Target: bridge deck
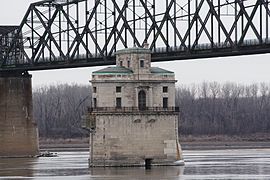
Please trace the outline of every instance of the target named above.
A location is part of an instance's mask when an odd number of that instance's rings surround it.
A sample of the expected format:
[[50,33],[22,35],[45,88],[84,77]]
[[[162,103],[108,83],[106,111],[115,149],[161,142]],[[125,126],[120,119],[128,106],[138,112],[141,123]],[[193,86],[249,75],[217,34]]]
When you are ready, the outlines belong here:
[[[157,48],[152,51],[152,62],[183,60],[201,59],[218,57],[233,56],[247,55],[258,54],[270,53],[270,40],[266,40],[264,39],[262,43],[256,40],[246,40],[242,46],[233,48],[228,45],[220,44],[216,44],[213,46],[210,44],[203,44],[197,45],[195,49],[190,51],[186,49],[179,47]],[[37,63],[33,64],[25,63],[16,63],[9,65],[0,68],[0,72],[9,71],[25,71],[32,70],[30,71],[40,70],[59,69],[66,68],[89,67],[93,66],[114,65],[115,63],[115,55],[105,57],[99,54],[94,54],[90,57],[87,58],[85,54],[81,54],[77,56],[76,55],[75,59],[65,60],[61,57],[57,57],[56,59],[51,59],[48,57],[43,58],[45,59],[40,59]]]

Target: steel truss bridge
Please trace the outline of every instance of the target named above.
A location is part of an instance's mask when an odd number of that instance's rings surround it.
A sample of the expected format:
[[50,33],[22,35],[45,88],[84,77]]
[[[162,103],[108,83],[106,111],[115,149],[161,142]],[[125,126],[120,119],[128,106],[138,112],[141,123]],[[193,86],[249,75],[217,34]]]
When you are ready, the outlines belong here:
[[230,56],[266,53],[270,53],[269,26],[269,19],[270,13],[268,0],[46,0],[31,4],[25,14],[20,25],[16,26],[0,26],[0,72],[38,70],[81,67],[101,65],[110,65],[115,63],[114,52],[119,49],[131,47],[143,47],[147,42],[152,53],[152,62],[163,61]]

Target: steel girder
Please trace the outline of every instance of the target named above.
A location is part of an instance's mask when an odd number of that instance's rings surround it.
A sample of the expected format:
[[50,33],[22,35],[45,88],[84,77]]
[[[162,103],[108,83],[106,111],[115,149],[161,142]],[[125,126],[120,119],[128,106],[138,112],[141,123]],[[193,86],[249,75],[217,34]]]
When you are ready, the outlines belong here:
[[153,54],[153,61],[183,60],[189,59],[266,53],[270,53],[269,28],[269,0],[165,0],[159,1],[153,0],[47,0],[34,3],[30,5],[15,35],[11,37],[5,47],[0,42],[0,71],[11,71],[15,70],[22,71],[78,67],[115,64],[114,52],[119,49],[131,47],[143,47],[147,42]]

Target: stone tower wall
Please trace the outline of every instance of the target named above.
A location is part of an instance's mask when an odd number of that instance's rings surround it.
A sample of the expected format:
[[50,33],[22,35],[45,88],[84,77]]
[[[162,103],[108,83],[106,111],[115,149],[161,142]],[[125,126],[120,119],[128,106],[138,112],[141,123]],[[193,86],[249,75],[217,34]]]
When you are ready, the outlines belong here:
[[[168,103],[170,107],[174,107],[175,105],[175,83],[173,82],[166,82],[158,81],[154,83],[150,83],[144,82],[145,83],[112,82],[104,82],[98,83],[94,82],[93,81],[92,86],[97,88],[97,92],[93,93],[93,97],[97,99],[97,107],[115,107],[116,103],[116,98],[121,96],[122,100],[122,106],[125,107],[138,107],[137,102],[137,95],[139,90],[143,88],[146,92],[147,98],[147,107],[162,107],[163,99],[163,97],[168,97],[169,102]],[[116,93],[116,87],[118,86],[122,87],[122,89],[121,93]],[[163,93],[163,89],[164,85],[168,87],[168,91],[167,93]]]
[[170,165],[177,160],[178,155],[177,148],[177,134],[178,130],[177,121],[177,115],[170,115],[161,113],[155,114],[128,114],[110,114],[96,115],[97,130],[94,136],[93,163],[94,166],[129,166],[144,165],[146,159],[152,159],[153,164],[160,165]]

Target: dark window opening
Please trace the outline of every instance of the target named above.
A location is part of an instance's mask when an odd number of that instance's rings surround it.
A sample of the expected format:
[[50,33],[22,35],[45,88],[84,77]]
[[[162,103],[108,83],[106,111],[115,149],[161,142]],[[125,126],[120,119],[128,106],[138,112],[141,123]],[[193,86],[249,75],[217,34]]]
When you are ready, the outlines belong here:
[[121,86],[117,86],[116,88],[116,92],[119,93],[121,93]]
[[122,102],[121,104],[121,98],[116,98],[116,108],[121,108],[122,104],[121,106]]
[[163,93],[168,93],[168,88],[169,87],[165,86],[163,88]]
[[168,99],[169,98],[165,97],[163,99],[163,108],[168,108]]
[[138,95],[138,102],[139,110],[146,110],[146,95],[145,91],[141,90]]
[[120,62],[120,66],[123,66],[123,62],[121,60]]
[[145,159],[145,168],[147,169],[151,169],[152,163],[152,159]]
[[95,87],[93,87],[93,93],[96,93],[97,92],[97,88]]
[[129,69],[130,66],[130,61],[127,61],[127,65]]
[[140,60],[140,67],[143,68],[144,66],[144,60]]
[[93,98],[93,107],[96,108],[97,106],[97,98]]

